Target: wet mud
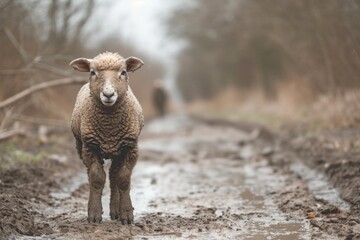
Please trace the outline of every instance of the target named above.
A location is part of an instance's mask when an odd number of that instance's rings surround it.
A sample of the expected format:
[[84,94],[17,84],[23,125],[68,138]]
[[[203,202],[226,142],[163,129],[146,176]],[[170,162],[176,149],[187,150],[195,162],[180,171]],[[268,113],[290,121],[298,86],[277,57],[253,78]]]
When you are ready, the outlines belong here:
[[[110,220],[109,213],[109,185],[105,186],[103,197],[103,222],[99,224],[88,224],[86,220],[87,201],[89,192],[85,168],[77,157],[73,146],[67,135],[62,145],[54,144],[44,149],[54,155],[64,156],[66,160],[46,159],[36,164],[29,164],[2,170],[0,186],[1,191],[0,200],[0,229],[1,239],[252,239],[356,239],[359,222],[350,212],[353,204],[343,200],[336,189],[328,181],[327,177],[309,168],[297,159],[298,155],[283,147],[280,141],[274,141],[275,136],[269,137],[269,132],[263,133],[259,127],[248,125],[244,128],[234,125],[190,119],[185,116],[169,116],[148,123],[139,142],[140,156],[132,176],[131,193],[134,209],[135,221],[134,225],[123,225],[119,222]],[[109,161],[105,161],[105,168],[109,168]]]

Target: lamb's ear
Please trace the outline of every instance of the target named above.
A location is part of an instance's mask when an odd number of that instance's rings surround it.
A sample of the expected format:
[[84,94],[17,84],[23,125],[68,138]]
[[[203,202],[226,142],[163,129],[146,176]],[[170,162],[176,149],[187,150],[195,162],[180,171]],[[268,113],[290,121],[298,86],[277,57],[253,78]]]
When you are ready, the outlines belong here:
[[74,68],[72,69],[74,69],[81,72],[90,72],[90,65],[91,59],[83,58],[79,58],[74,60],[68,64]]
[[126,70],[129,72],[133,72],[140,68],[140,67],[145,64],[144,63],[141,59],[134,57],[128,57],[126,60]]

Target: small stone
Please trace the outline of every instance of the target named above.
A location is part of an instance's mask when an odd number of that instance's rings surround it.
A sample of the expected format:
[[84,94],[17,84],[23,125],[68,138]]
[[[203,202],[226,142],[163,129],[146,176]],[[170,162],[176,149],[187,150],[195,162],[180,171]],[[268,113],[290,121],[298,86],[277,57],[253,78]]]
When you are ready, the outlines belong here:
[[308,215],[309,219],[314,219],[315,218],[315,214],[312,212],[311,211]]
[[150,184],[153,185],[157,184],[157,179],[156,178],[152,178]]
[[135,227],[136,226],[140,228],[144,228],[144,224],[140,223],[135,223]]
[[347,223],[351,226],[354,226],[358,223],[356,221],[352,220],[351,220]]

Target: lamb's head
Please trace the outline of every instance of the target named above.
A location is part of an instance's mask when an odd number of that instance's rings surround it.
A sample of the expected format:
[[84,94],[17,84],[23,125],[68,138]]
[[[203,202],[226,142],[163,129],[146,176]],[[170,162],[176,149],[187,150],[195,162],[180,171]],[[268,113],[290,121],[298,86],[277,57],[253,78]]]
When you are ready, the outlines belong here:
[[123,99],[128,89],[129,79],[128,72],[133,72],[138,69],[143,65],[143,61],[140,59],[135,57],[123,58],[117,53],[105,52],[92,59],[80,58],[73,60],[70,64],[74,69],[83,72],[90,72],[90,90],[93,97],[104,105],[107,106],[113,106],[117,102],[121,102]]

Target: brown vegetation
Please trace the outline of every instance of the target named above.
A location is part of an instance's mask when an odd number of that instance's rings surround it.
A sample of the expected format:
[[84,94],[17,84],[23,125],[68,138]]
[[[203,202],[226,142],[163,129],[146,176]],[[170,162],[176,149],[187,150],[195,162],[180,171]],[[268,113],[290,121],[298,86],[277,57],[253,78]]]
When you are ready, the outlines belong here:
[[200,0],[190,9],[180,9],[170,22],[171,29],[175,36],[184,38],[188,42],[188,46],[180,55],[180,70],[178,83],[187,101],[202,98],[209,99],[224,89],[229,88],[237,88],[240,94],[261,90],[267,101],[279,100],[283,102],[292,102],[295,107],[299,104],[306,104],[317,101],[318,97],[323,95],[341,97],[348,90],[360,87],[358,79],[360,72],[360,30],[359,26],[360,18],[360,1],[339,0],[321,1],[302,0],[298,1],[276,0],[214,1]]

